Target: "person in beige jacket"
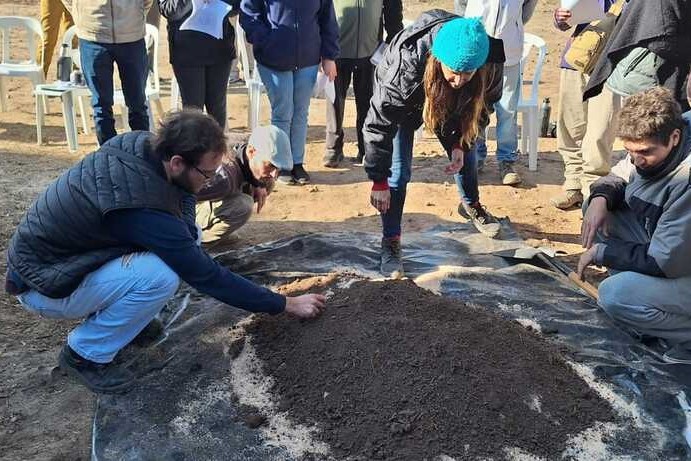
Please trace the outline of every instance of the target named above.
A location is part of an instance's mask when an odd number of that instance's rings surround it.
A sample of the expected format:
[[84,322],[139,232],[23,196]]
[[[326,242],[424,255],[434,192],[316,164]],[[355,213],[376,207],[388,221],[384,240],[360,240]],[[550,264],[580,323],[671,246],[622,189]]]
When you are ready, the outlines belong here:
[[132,130],[149,130],[149,124],[145,92],[148,68],[145,40],[145,20],[147,12],[151,6],[153,0],[63,0],[63,4],[71,13],[77,28],[82,70],[87,84],[92,94],[92,103],[98,143],[102,144],[117,134],[112,110],[113,102],[113,63],[117,64],[123,92],[129,115],[129,125]]

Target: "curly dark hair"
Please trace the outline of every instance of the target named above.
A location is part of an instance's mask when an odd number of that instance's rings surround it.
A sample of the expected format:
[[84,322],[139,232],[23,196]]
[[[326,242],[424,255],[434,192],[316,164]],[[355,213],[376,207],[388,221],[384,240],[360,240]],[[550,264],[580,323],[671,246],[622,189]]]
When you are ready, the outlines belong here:
[[646,139],[651,139],[661,144],[668,144],[671,136],[675,129],[683,129],[684,125],[681,107],[670,90],[663,87],[653,87],[628,98],[620,112],[617,135],[623,140],[630,141],[638,141]]
[[204,154],[211,152],[223,155],[227,152],[227,140],[222,128],[212,117],[198,110],[190,109],[167,114],[155,136],[153,143],[154,155],[161,160],[169,160],[174,155],[180,155],[190,166],[196,166]]

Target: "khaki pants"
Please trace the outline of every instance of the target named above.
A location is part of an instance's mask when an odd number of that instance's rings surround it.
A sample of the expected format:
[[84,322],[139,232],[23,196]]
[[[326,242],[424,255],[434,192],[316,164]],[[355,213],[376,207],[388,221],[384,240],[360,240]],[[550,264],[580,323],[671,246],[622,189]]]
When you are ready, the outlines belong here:
[[238,193],[227,197],[220,201],[211,202],[209,201],[198,203],[196,209],[196,218],[197,224],[202,228],[202,243],[210,243],[216,241],[222,238],[227,237],[248,222],[252,214],[254,206],[254,202],[252,197],[243,193]]
[[588,79],[586,75],[574,70],[562,69],[560,79],[560,96],[557,134],[559,151],[565,164],[565,174],[564,190],[581,190],[585,198],[590,194],[590,185],[600,177],[609,173],[618,115],[621,108],[621,98],[610,91],[605,87],[599,95],[583,103],[582,99],[583,91]]
[[43,42],[38,45],[37,56],[38,62],[42,64],[44,76],[47,76],[52,59],[55,46],[59,39],[69,27],[73,25],[73,20],[69,12],[60,0],[41,0],[40,7],[41,22],[43,33]]

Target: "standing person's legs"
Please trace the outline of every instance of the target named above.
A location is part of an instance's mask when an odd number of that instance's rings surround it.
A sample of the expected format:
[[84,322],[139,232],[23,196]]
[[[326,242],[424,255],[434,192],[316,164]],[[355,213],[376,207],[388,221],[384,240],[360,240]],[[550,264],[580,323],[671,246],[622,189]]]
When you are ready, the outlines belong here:
[[223,129],[226,125],[227,115],[227,88],[229,76],[231,69],[232,61],[224,61],[210,66],[206,66],[205,102],[207,113],[213,117]]
[[146,97],[146,86],[148,74],[148,59],[146,51],[145,39],[134,42],[111,45],[118,68],[125,102],[128,109],[129,125],[132,130],[149,130],[149,120]]
[[276,126],[290,136],[291,131],[291,125],[293,118],[293,71],[276,71],[261,64],[257,63],[257,69],[263,84],[267,92],[271,107],[271,124]]
[[503,71],[502,96],[499,102],[495,104],[497,120],[497,158],[503,185],[514,185],[521,182],[520,176],[514,171],[513,166],[518,157],[517,151],[518,147],[517,109],[520,92],[520,83],[521,69],[520,63],[512,66],[505,66]]
[[82,71],[88,87],[91,93],[91,97],[97,138],[101,145],[116,135],[115,124],[112,108],[113,104],[113,67],[114,59],[107,45],[80,39],[79,44],[81,64]]
[[456,183],[460,198],[464,202],[468,205],[479,203],[479,190],[477,170],[477,166],[478,156],[476,155],[477,143],[464,155],[464,164],[460,171],[453,176]]
[[356,160],[359,164],[364,157],[365,149],[363,134],[363,127],[370,105],[370,101],[373,95],[374,73],[374,67],[368,58],[363,58],[358,60],[354,72],[353,83],[356,106],[356,123],[358,150]]
[[309,109],[311,96],[316,79],[318,70],[318,65],[306,67],[293,72],[293,116],[289,135],[291,143],[294,165],[299,167],[303,164],[306,140]]
[[583,160],[581,182],[581,191],[584,198],[588,197],[590,193],[590,185],[601,177],[606,175],[610,172],[613,146],[615,140],[619,113],[621,109],[621,97],[611,92],[605,85],[600,94],[588,101],[587,127],[582,143],[582,154]]
[[557,135],[558,149],[562,157],[565,168],[565,181],[563,185],[564,192],[550,200],[554,206],[561,209],[566,209],[581,203],[583,199],[581,193],[581,182],[583,167],[582,142],[586,132],[588,112],[588,104],[582,101],[583,90],[588,78],[578,71],[562,68],[560,77]]
[[112,260],[87,276],[70,296],[59,299],[47,297],[34,290],[19,295],[18,299],[26,309],[47,318],[60,319],[85,319],[69,333],[67,343],[69,347],[82,357],[90,361],[102,364],[110,363],[119,351],[132,341],[135,337],[158,313],[164,307],[166,302],[176,291],[179,284],[179,278],[162,260],[153,254],[148,252],[131,254]]
[[474,150],[475,156],[477,160],[478,172],[483,170],[488,152],[486,142],[487,131],[487,127],[480,127],[479,131],[478,136],[475,141]]
[[499,233],[501,227],[497,219],[488,212],[480,202],[479,195],[479,189],[477,171],[477,159],[475,146],[464,154],[464,165],[458,173],[454,175],[460,197],[460,202],[458,207],[458,211],[461,216],[470,221],[479,232],[491,238],[495,238]]
[[390,206],[386,213],[381,214],[383,236],[381,246],[381,252],[380,271],[384,276],[394,278],[401,278],[404,274],[400,239],[402,216],[406,193],[406,188],[411,176],[414,139],[414,134],[417,127],[406,123],[399,125],[397,133],[393,141],[392,163],[391,168],[392,175],[388,180],[390,191]]
[[206,66],[182,66],[173,64],[173,68],[174,74],[178,84],[182,101],[183,108],[196,108],[203,111],[206,92]]
[[[257,70],[264,86],[267,92],[271,107],[271,124],[276,126],[290,136],[294,110],[293,105],[293,71],[276,71],[257,62]],[[278,173],[277,182],[285,184],[295,184],[292,171],[283,170]]]
[[42,64],[44,77],[48,77],[47,76],[52,59],[55,46],[59,38],[73,23],[72,17],[60,0],[41,0],[40,7],[41,24],[43,32],[43,38],[42,43],[38,44],[37,51],[37,61]]
[[390,206],[387,212],[381,215],[383,232],[383,238],[399,238],[401,234],[401,225],[403,209],[405,201],[407,185],[411,177],[414,140],[415,127],[405,124],[399,125],[397,133],[393,141],[392,163],[391,168],[392,175],[388,179],[391,196],[391,201]]
[[345,104],[347,93],[354,67],[354,60],[350,59],[336,59],[337,72],[337,76],[334,82],[335,92],[335,99],[333,103],[326,101],[326,150],[323,162],[325,166],[333,168],[337,167],[343,158],[343,148],[344,140],[343,121]]

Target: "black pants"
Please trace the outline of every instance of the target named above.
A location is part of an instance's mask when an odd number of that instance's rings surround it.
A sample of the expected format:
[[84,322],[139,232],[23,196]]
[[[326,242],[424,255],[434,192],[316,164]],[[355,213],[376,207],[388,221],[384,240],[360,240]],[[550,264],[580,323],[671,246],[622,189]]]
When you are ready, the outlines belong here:
[[225,129],[226,119],[226,94],[231,65],[231,60],[211,65],[187,66],[173,65],[173,70],[179,86],[182,103],[184,108],[206,108],[207,113],[217,121],[221,127]]
[[363,127],[373,92],[373,85],[374,67],[368,58],[355,59],[336,59],[337,75],[335,82],[335,100],[334,105],[327,103],[326,156],[342,155],[344,139],[343,122],[345,102],[348,88],[352,78],[355,97],[357,116],[356,126],[357,130],[358,152],[358,157],[364,157],[364,142],[362,132]]

